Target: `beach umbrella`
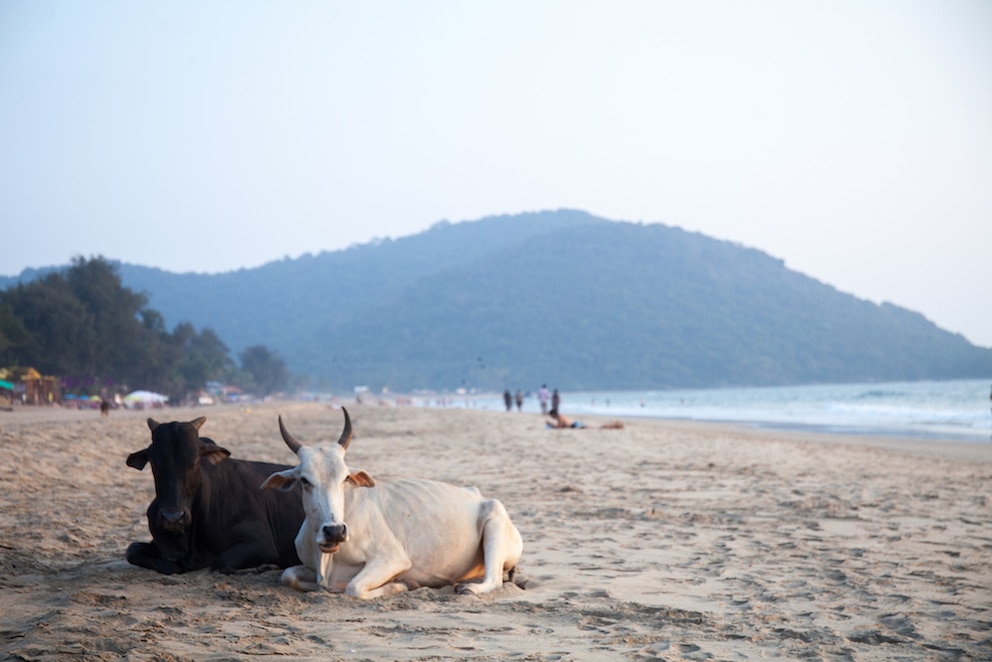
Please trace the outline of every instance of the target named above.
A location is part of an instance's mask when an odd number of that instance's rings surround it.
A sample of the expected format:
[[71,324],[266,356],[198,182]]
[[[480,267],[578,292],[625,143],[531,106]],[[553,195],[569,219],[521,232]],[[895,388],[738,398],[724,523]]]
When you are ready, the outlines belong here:
[[150,404],[163,403],[167,402],[169,398],[165,395],[143,390],[138,390],[130,393],[124,397],[124,401],[128,403],[135,403]]

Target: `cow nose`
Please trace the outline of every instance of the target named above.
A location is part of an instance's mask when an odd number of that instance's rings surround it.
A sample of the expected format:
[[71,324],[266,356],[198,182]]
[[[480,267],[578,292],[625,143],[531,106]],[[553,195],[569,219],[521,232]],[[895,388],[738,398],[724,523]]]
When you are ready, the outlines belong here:
[[182,529],[186,522],[186,513],[181,509],[160,510],[160,516],[163,526],[166,530],[175,531]]
[[347,526],[344,524],[338,524],[334,525],[326,525],[321,528],[326,542],[334,543],[345,542],[347,537]]

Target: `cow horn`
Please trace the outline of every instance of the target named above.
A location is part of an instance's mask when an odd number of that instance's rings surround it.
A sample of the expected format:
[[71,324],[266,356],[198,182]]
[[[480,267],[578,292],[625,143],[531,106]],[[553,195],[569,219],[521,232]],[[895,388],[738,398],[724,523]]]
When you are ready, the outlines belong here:
[[207,417],[203,416],[189,422],[195,429],[199,430],[201,426],[205,423]]
[[302,445],[286,428],[283,423],[281,415],[278,418],[280,430],[283,439],[289,448],[297,455]]
[[338,443],[347,451],[352,439],[352,427],[350,418],[346,409],[342,407],[345,419],[344,429]]

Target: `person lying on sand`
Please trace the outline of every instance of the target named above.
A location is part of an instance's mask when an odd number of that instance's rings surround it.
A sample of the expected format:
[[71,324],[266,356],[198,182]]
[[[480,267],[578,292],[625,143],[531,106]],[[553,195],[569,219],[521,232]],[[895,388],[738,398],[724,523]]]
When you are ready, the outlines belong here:
[[[567,428],[580,429],[585,429],[587,426],[580,421],[573,421],[562,415],[555,408],[549,411],[550,420],[546,422],[547,429],[563,429]],[[599,426],[602,429],[624,429],[624,424],[619,421],[612,421]]]

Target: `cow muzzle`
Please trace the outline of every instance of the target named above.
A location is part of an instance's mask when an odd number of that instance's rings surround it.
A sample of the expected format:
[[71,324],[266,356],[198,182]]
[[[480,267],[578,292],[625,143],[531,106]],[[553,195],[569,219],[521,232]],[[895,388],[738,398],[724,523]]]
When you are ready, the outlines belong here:
[[323,525],[317,538],[317,543],[322,553],[331,554],[338,551],[342,543],[347,542],[348,538],[348,530],[345,524]]
[[189,517],[186,511],[182,509],[164,509],[159,512],[159,522],[163,529],[172,532],[181,532],[185,529],[189,522]]

